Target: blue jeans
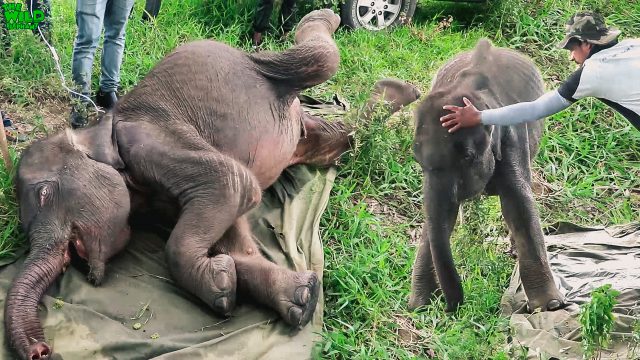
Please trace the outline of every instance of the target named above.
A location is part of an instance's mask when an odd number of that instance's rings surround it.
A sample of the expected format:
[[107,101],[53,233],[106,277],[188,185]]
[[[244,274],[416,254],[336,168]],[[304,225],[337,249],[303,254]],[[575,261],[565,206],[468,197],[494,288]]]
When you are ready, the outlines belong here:
[[77,34],[74,45],[72,60],[72,73],[74,82],[79,86],[82,93],[89,96],[91,89],[91,75],[95,51],[98,45],[103,26],[105,31],[101,66],[100,89],[104,92],[112,92],[117,90],[120,79],[120,71],[125,45],[125,33],[127,21],[134,4],[134,0],[77,0],[76,14]]

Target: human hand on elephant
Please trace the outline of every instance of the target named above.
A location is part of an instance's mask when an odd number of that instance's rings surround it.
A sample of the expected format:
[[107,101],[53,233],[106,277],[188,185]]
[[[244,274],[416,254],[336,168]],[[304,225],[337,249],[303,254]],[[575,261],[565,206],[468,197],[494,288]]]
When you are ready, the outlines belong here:
[[463,101],[466,106],[462,107],[454,105],[447,105],[443,106],[443,109],[452,111],[453,113],[445,115],[440,118],[443,127],[450,127],[447,132],[452,133],[461,128],[477,126],[481,124],[481,114],[468,98],[463,97]]

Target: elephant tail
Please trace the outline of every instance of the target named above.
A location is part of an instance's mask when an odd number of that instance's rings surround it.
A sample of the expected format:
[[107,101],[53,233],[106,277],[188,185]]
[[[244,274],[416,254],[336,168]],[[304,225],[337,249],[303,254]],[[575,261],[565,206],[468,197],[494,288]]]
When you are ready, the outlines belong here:
[[279,86],[288,87],[295,91],[303,90],[319,84],[331,78],[337,71],[340,59],[338,47],[333,39],[332,35],[340,23],[340,18],[328,9],[312,11],[302,19],[298,25],[295,38],[296,45],[282,52],[262,52],[250,55],[250,58],[255,65],[259,73],[269,80],[277,82]]

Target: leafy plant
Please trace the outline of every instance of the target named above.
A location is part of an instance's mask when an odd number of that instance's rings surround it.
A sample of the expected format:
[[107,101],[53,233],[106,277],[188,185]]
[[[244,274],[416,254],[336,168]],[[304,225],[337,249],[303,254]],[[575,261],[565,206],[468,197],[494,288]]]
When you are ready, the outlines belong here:
[[601,350],[609,345],[611,329],[612,330],[615,318],[612,312],[613,308],[617,302],[616,298],[620,293],[618,290],[612,289],[609,283],[593,290],[591,297],[591,301],[585,304],[581,307],[580,320],[582,336],[582,341],[586,357],[593,359],[599,359],[601,354]]
[[640,319],[636,319],[633,324],[632,331],[632,337],[630,347],[630,351],[629,358],[632,359],[636,359],[635,355],[637,350],[640,345]]

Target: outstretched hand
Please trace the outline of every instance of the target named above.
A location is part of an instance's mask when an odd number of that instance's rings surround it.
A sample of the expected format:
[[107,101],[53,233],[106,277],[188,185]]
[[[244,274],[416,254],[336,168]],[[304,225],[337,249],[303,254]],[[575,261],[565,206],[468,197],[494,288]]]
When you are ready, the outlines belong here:
[[443,127],[451,127],[447,132],[452,133],[463,127],[471,127],[479,125],[481,121],[480,111],[465,97],[462,98],[466,106],[462,107],[451,105],[446,105],[442,108],[453,112],[440,118]]

